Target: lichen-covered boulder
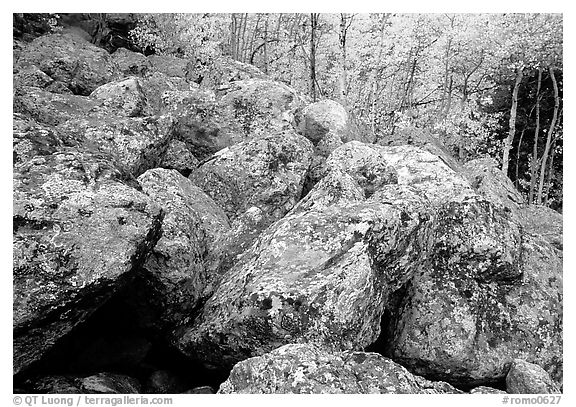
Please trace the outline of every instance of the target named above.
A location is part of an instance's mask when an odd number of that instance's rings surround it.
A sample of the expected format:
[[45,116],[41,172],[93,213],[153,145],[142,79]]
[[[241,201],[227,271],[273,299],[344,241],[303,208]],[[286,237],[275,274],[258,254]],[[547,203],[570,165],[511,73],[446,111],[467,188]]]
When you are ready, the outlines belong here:
[[191,312],[202,298],[211,278],[204,265],[204,260],[214,241],[229,228],[228,221],[225,214],[205,193],[175,170],[153,169],[147,171],[137,179],[143,190],[154,202],[163,207],[165,214],[162,225],[162,235],[151,252],[143,267],[153,274],[159,283],[156,290],[163,298],[164,305],[163,321],[184,323],[192,316]]
[[168,55],[151,55],[147,57],[152,66],[152,71],[160,72],[170,77],[175,77],[188,79],[192,70],[192,64],[189,60]]
[[525,232],[542,237],[554,247],[558,249],[558,254],[562,257],[563,243],[563,216],[559,213],[550,208],[540,205],[529,204],[531,205],[522,205],[517,212],[517,217],[519,222],[524,228]]
[[13,285],[14,371],[18,372],[40,358],[60,338],[85,319],[115,292],[129,282],[135,268],[142,264],[146,254],[159,238],[162,211],[142,193],[124,183],[124,175],[113,166],[110,156],[96,152],[63,148],[54,152],[47,150],[48,155],[37,155],[14,168],[13,197]]
[[[317,210],[295,211],[266,229],[251,247],[223,277],[215,293],[206,303],[199,317],[190,325],[176,330],[174,343],[185,353],[201,360],[208,366],[230,366],[240,360],[267,352],[281,345],[292,342],[315,342],[336,350],[361,349],[375,341],[380,332],[380,320],[388,295],[387,272],[373,266],[372,253],[377,252],[384,256],[387,249],[395,247],[395,242],[413,231],[418,224],[402,217],[400,212],[387,204],[361,202],[351,206],[341,201]],[[378,243],[369,241],[374,234],[379,236]]]
[[116,66],[119,72],[124,75],[129,76],[135,75],[142,76],[148,73],[152,68],[152,64],[149,59],[145,56],[143,54],[131,51],[125,48],[118,48],[111,56],[111,60]]
[[55,125],[79,118],[84,118],[88,116],[97,117],[103,117],[109,115],[109,112],[102,106],[102,102],[88,97],[69,94],[59,94],[35,87],[20,86],[14,89],[13,106],[13,111],[27,116],[41,123],[49,125]]
[[250,79],[231,83],[216,93],[209,89],[202,88],[183,91],[167,91],[162,94],[160,112],[176,117],[176,137],[183,141],[198,159],[202,161],[222,149],[257,136],[263,136],[291,129],[292,114],[300,102],[300,98],[294,90],[283,84],[268,80]]
[[467,162],[464,166],[466,176],[475,190],[487,199],[496,204],[501,205],[513,211],[517,211],[520,205],[524,203],[523,197],[514,186],[510,179],[499,169],[496,160],[489,158],[475,159]]
[[22,50],[17,63],[17,67],[25,67],[34,65],[54,80],[64,83],[74,94],[88,96],[95,88],[112,80],[117,73],[108,52],[92,44],[79,36],[72,33],[57,33],[39,37],[35,39]]
[[127,117],[89,117],[83,118],[77,118],[62,124],[58,126],[58,131],[71,137],[82,138],[85,145],[91,145],[101,151],[112,155],[116,166],[132,174],[136,177],[151,168],[155,168],[161,161],[173,136],[173,119],[169,116]]
[[425,128],[417,128],[409,125],[408,127],[395,129],[394,133],[390,134],[380,135],[375,142],[376,144],[388,147],[409,145],[421,149],[439,157],[443,162],[453,170],[459,173],[463,171],[463,167],[459,162],[444,145],[436,134]]
[[148,105],[146,97],[142,89],[139,79],[135,77],[128,77],[121,80],[107,83],[97,88],[91,93],[91,97],[102,101],[104,106],[114,110],[116,115],[130,117],[144,116],[152,113],[152,109]]
[[558,386],[552,380],[546,370],[536,364],[530,363],[520,359],[515,359],[512,363],[509,371],[506,377],[506,388],[508,393],[513,394],[537,394],[560,393]]
[[294,125],[298,132],[310,140],[316,145],[328,134],[339,135],[345,135],[348,124],[348,115],[344,107],[337,102],[330,100],[325,100],[313,103],[303,108],[299,115],[295,115]]
[[283,83],[261,79],[249,79],[231,83],[219,92],[219,100],[220,108],[226,110],[229,115],[235,118],[237,127],[245,137],[251,136],[264,135],[282,130],[292,129],[292,123],[296,109],[301,106],[302,102],[301,98],[296,91]]
[[486,384],[500,381],[505,377],[509,361],[519,357],[542,365],[557,379],[562,376],[562,264],[554,249],[542,239],[522,233],[520,227],[504,209],[482,200],[474,199],[444,204],[432,222],[429,237],[430,245],[423,253],[427,258],[406,287],[406,291],[393,319],[387,352],[399,362],[420,374],[449,379],[452,383],[473,384]]
[[21,86],[36,87],[41,88],[45,88],[55,81],[45,73],[40,70],[37,66],[33,65],[29,65],[21,68],[15,68],[15,71],[13,75],[13,82],[14,88]]
[[251,139],[222,150],[217,153],[190,175],[190,179],[207,193],[216,203],[222,207],[232,221],[251,207],[260,208],[270,220],[269,223],[282,217],[293,207],[300,198],[304,178],[310,162],[312,147],[309,141],[291,131],[285,131]]
[[170,77],[163,73],[155,71],[153,71],[144,77],[139,79],[143,91],[146,97],[148,103],[151,107],[154,114],[158,114],[167,113],[171,108],[171,98],[166,96],[166,92],[182,91],[184,92],[193,89],[192,85],[183,78],[177,77]]
[[412,374],[402,366],[376,353],[354,352],[345,352],[331,353],[314,345],[304,344],[288,344],[262,356],[251,358],[234,365],[229,377],[220,387],[218,393],[244,393],[267,394],[273,393],[324,394],[446,394],[457,394],[462,392],[447,383],[430,381]]
[[197,168],[200,164],[198,160],[192,153],[184,142],[180,140],[173,139],[169,143],[165,153],[158,165],[159,167],[169,169],[175,169],[185,176],[187,176]]
[[193,80],[201,85],[203,88],[216,89],[222,86],[226,86],[231,82],[252,79],[267,79],[266,75],[253,65],[240,62],[226,56],[222,56],[215,59],[212,63],[202,67],[195,67]]

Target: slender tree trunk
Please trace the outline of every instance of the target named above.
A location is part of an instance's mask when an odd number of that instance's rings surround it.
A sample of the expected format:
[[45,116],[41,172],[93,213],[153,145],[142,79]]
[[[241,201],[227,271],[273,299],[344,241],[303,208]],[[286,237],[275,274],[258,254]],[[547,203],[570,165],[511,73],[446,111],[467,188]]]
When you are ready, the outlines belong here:
[[560,103],[559,98],[559,94],[557,82],[554,73],[554,69],[551,67],[549,67],[549,71],[553,84],[554,94],[554,98],[555,102],[553,116],[550,126],[548,130],[547,138],[544,152],[542,157],[542,161],[540,171],[540,176],[537,199],[538,204],[542,204],[544,182],[546,166],[552,138],[553,132],[554,132]]
[[550,191],[551,191],[554,173],[554,164],[555,150],[555,146],[556,138],[554,138],[551,144],[550,161],[548,170],[546,186],[544,196],[544,205],[548,205]]
[[536,125],[535,129],[533,145],[533,149],[530,172],[530,184],[529,199],[529,203],[534,203],[534,198],[536,183],[536,170],[537,166],[538,154],[538,140],[540,125],[540,95],[542,76],[542,69],[543,68],[539,67],[538,74],[537,90],[536,99]]
[[318,20],[318,13],[310,13],[311,25],[310,48],[310,93],[312,98],[315,103],[317,99],[317,94],[316,83],[317,85],[316,76],[316,40]]
[[264,71],[267,75],[268,73],[268,44],[267,46],[268,40],[269,20],[269,14],[266,14],[265,24],[264,31],[264,47],[263,51],[264,65]]
[[520,158],[521,146],[526,128],[527,127],[524,127],[521,132],[519,140],[517,147],[516,159],[515,168],[515,180],[514,182],[517,189],[519,188],[519,164]]
[[346,41],[348,26],[348,21],[353,17],[349,17],[344,13],[340,13],[340,20],[339,43],[340,47],[339,82],[339,98],[342,104],[346,106],[347,73],[346,66],[347,57],[346,52]]
[[518,70],[513,90],[512,101],[509,124],[509,133],[506,139],[504,144],[503,155],[502,170],[506,176],[508,175],[509,159],[509,155],[513,140],[515,135],[516,125],[516,119],[518,99],[518,93],[519,89],[523,76],[523,69],[521,66]]

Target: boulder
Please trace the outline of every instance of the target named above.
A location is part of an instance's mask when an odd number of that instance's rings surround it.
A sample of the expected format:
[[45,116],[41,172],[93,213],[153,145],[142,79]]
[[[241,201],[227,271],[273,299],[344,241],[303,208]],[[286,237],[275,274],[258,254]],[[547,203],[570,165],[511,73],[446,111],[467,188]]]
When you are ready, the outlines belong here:
[[173,113],[175,109],[171,109],[170,96],[166,97],[166,92],[181,91],[188,91],[192,89],[192,86],[184,78],[176,77],[170,77],[160,72],[153,71],[139,80],[148,103],[155,114],[161,114],[162,112]]
[[207,193],[226,213],[232,221],[251,207],[260,208],[269,220],[269,224],[285,215],[300,199],[304,177],[309,166],[312,149],[309,141],[291,131],[285,131],[251,139],[222,150],[217,153],[190,175],[190,179]]
[[175,170],[152,169],[141,175],[138,179],[143,191],[155,202],[162,206],[166,214],[162,223],[161,236],[143,266],[155,276],[159,283],[156,289],[163,298],[164,309],[163,322],[182,323],[192,318],[192,312],[202,298],[211,278],[204,266],[204,260],[212,243],[229,227],[226,216],[206,194]]
[[536,364],[530,363],[520,359],[515,359],[512,363],[509,371],[506,377],[506,388],[508,393],[513,394],[538,394],[561,393],[559,388],[552,380],[546,370]]
[[291,129],[291,122],[294,111],[301,101],[295,91],[287,86],[274,81],[252,79],[230,83],[215,93],[211,90],[202,88],[183,91],[167,91],[162,94],[160,111],[164,114],[171,114],[176,118],[176,137],[186,143],[190,151],[201,161],[222,149],[257,136],[264,136]]
[[249,79],[230,83],[219,91],[221,109],[225,109],[236,120],[238,128],[246,137],[250,136],[265,135],[283,130],[292,129],[292,123],[296,109],[301,106],[302,100],[295,90],[282,83],[263,79]]
[[518,220],[524,228],[525,232],[533,235],[542,237],[554,247],[558,249],[558,255],[562,257],[563,243],[563,216],[559,213],[550,208],[540,205],[529,204],[520,206],[517,215]]
[[168,370],[158,370],[153,372],[147,379],[145,387],[145,392],[149,394],[171,394],[182,393],[187,388],[185,382],[177,375],[175,373]]
[[81,118],[85,118],[89,116],[98,118],[109,115],[109,112],[103,108],[101,101],[82,96],[67,94],[59,94],[35,87],[20,86],[14,89],[13,106],[14,113],[20,113],[35,120],[40,123],[48,125],[57,125],[64,122]]
[[368,394],[457,394],[461,392],[447,383],[441,382],[433,382],[412,374],[400,365],[376,353],[350,352],[331,353],[310,344],[288,344],[262,356],[252,358],[238,363],[232,370],[228,379],[220,387],[218,393],[245,393],[268,394],[272,393],[323,394]]
[[143,261],[146,254],[158,241],[162,216],[160,208],[149,201],[145,195],[123,183],[122,173],[113,166],[110,156],[91,152],[65,148],[47,155],[35,157],[14,168],[13,195],[13,272],[14,296],[13,300],[14,372],[21,371],[37,360],[58,340],[88,316],[120,288],[129,282],[135,270]]
[[111,56],[112,62],[116,65],[119,72],[124,75],[129,76],[135,75],[138,76],[143,76],[149,72],[152,68],[152,64],[149,59],[145,56],[143,54],[131,51],[125,48],[118,48]]
[[45,88],[55,81],[49,76],[45,73],[40,70],[37,66],[33,65],[29,65],[20,69],[16,68],[13,77],[13,87],[16,88],[22,86],[34,87],[41,88]]
[[58,131],[70,137],[83,138],[83,144],[114,156],[113,161],[117,167],[137,177],[148,169],[157,167],[163,158],[173,137],[174,126],[173,119],[169,116],[127,117],[93,117],[89,116],[85,118],[76,118],[58,126]]
[[457,172],[463,172],[463,167],[459,162],[444,145],[440,140],[438,135],[434,134],[427,129],[425,129],[409,126],[410,127],[396,129],[393,134],[380,135],[374,143],[384,146],[398,146],[409,145],[417,147],[438,157],[448,166],[453,170]]
[[196,170],[200,163],[192,153],[184,142],[180,140],[173,139],[169,143],[166,151],[158,166],[162,168],[170,169],[174,169],[181,173],[182,175],[187,176],[192,172]]
[[34,65],[54,80],[63,82],[74,94],[88,96],[95,88],[112,80],[117,73],[108,52],[92,44],[79,36],[72,33],[55,33],[36,38],[21,52],[17,64],[17,68],[22,68]]
[[162,73],[170,77],[175,77],[187,79],[189,78],[192,70],[192,65],[191,61],[173,56],[167,55],[151,55],[147,57],[151,65],[153,71]]
[[217,58],[210,64],[202,68],[196,67],[194,70],[195,76],[193,80],[198,83],[204,88],[212,89],[216,89],[222,86],[226,87],[228,83],[238,81],[252,79],[268,79],[265,74],[253,65],[240,62],[226,56],[222,56]]
[[135,394],[140,393],[140,383],[135,379],[125,375],[109,373],[99,373],[99,374],[83,378],[80,382],[82,393],[97,394]]
[[316,145],[327,135],[331,133],[334,135],[344,136],[346,132],[348,124],[348,115],[344,107],[337,102],[330,100],[325,100],[313,103],[303,108],[300,114],[296,115],[294,121],[294,125],[298,132],[310,140]]
[[475,190],[481,195],[495,204],[503,206],[514,212],[518,211],[519,206],[525,202],[522,195],[518,192],[509,178],[500,170],[496,161],[491,158],[481,158],[469,161],[464,165],[465,175]]
[[403,298],[390,324],[390,339],[387,351],[393,358],[419,374],[441,378],[465,385],[489,384],[501,381],[505,377],[508,363],[518,357],[543,365],[558,380],[562,375],[562,264],[553,247],[542,239],[522,233],[519,225],[513,221],[504,209],[480,198],[444,204],[432,224],[429,239],[430,245],[422,254],[428,257],[406,286]]
[[114,111],[116,115],[121,116],[132,117],[145,116],[152,113],[152,108],[148,105],[146,97],[142,89],[139,79],[135,77],[129,77],[121,80],[107,83],[97,88],[91,93],[91,97],[102,101],[104,106],[109,108]]

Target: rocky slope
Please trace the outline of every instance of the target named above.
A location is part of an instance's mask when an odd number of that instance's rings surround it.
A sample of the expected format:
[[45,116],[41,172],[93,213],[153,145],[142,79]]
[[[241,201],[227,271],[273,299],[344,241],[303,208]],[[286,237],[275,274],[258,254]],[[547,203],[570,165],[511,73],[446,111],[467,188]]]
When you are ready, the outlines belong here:
[[423,393],[558,392],[562,385],[562,216],[546,208],[528,205],[491,160],[477,160],[461,165],[436,142],[389,139],[386,145],[373,145],[350,123],[345,109],[333,100],[313,103],[286,85],[272,81],[254,67],[220,58],[210,72],[196,72],[192,62],[174,57],[147,56],[122,48],[103,50],[70,30],[14,44],[13,186],[14,371],[16,392],[182,393]]

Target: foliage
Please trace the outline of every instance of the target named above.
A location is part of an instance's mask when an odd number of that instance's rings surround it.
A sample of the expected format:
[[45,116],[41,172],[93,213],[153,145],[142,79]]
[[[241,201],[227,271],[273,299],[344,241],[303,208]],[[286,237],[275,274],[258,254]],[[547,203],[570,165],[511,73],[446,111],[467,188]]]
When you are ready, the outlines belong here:
[[[536,160],[546,173],[549,206],[561,208],[562,166],[562,120],[554,127],[548,156],[543,159],[554,103],[550,79],[545,75],[541,95],[536,95],[538,69],[553,69],[562,88],[562,15],[548,14],[319,14],[318,25],[313,25],[310,14],[149,14],[141,15],[139,26],[132,32],[133,40],[157,53],[175,54],[206,63],[221,55],[227,55],[239,61],[253,64],[276,80],[285,82],[306,95],[313,89],[322,97],[341,101],[363,129],[372,133],[366,138],[376,140],[391,135],[403,128],[424,128],[433,130],[460,160],[466,160],[488,155],[500,161],[509,130],[513,83],[522,70],[515,127],[510,142],[509,175],[523,193],[529,195],[535,118],[534,107],[538,99],[542,105]],[[310,88],[312,64],[316,83]]]

